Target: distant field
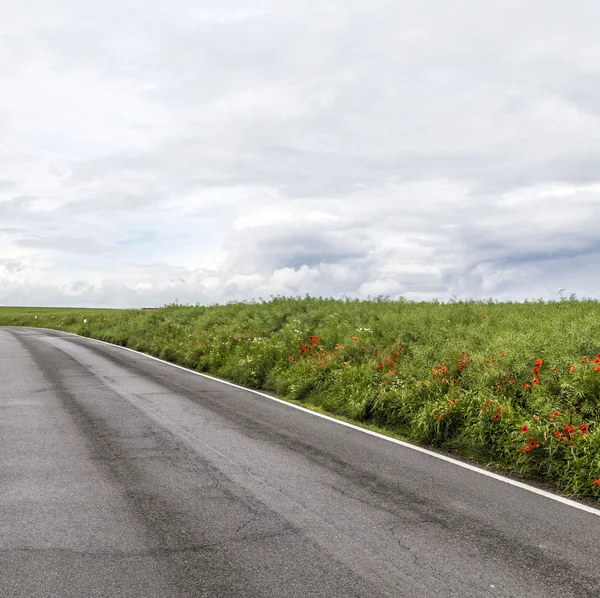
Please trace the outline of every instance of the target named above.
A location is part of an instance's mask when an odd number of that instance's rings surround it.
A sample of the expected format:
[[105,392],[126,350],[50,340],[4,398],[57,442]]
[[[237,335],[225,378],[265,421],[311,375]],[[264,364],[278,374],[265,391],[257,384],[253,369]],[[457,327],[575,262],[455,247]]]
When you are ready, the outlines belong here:
[[0,307],[0,325],[42,326],[61,329],[123,345],[204,372],[256,388],[412,439],[418,443],[440,447],[504,470],[552,483],[571,495],[600,499],[600,302],[571,300],[521,303],[463,302],[448,304],[399,301],[351,301],[279,298],[263,303],[236,303],[211,307],[169,306],[153,311]]
[[88,316],[95,316],[120,313],[124,313],[131,310],[94,309],[96,308],[62,308],[40,307],[24,307],[0,306],[0,321],[3,325],[7,325],[8,321],[12,324],[20,324],[19,320],[31,323],[31,318],[35,319],[35,316],[47,318],[63,318],[77,321]]

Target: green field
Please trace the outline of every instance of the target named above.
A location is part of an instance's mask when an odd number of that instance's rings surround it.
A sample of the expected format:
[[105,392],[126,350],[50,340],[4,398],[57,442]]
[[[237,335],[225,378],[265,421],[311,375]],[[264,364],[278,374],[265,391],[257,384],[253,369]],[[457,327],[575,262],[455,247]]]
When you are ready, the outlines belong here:
[[550,483],[570,495],[600,500],[600,301],[567,299],[555,302],[497,303],[492,302],[416,303],[405,301],[355,301],[277,298],[267,302],[192,307],[172,305],[152,311],[31,308],[0,308],[0,324],[50,327],[78,333],[136,349],[185,366],[220,377],[405,437],[424,445],[438,447],[521,476]]

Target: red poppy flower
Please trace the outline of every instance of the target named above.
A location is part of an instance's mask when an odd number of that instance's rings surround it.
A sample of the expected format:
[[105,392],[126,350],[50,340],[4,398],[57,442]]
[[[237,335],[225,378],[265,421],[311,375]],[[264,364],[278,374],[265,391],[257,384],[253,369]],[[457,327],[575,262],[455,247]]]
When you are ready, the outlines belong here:
[[527,427],[526,425],[522,427],[521,430],[522,433],[526,433],[528,430],[528,425]]

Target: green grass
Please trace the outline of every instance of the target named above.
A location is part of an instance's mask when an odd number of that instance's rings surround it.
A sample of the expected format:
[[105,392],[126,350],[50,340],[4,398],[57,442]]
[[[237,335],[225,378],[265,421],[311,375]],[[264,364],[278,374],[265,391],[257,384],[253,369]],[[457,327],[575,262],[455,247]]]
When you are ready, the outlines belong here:
[[118,314],[130,313],[134,310],[99,309],[97,308],[63,308],[41,307],[24,307],[0,306],[0,325],[24,325],[31,326],[33,319],[35,324],[35,317],[43,318],[47,325],[53,319],[71,324],[80,323],[84,318],[95,317],[104,315],[108,316]]
[[567,300],[554,302],[499,303],[466,301],[449,304],[396,301],[354,301],[276,298],[268,302],[199,307],[170,305],[154,311],[17,308],[0,308],[0,324],[53,327],[115,343],[299,403],[427,445],[437,447],[504,471],[549,483],[570,495],[600,501],[600,473],[600,302]]

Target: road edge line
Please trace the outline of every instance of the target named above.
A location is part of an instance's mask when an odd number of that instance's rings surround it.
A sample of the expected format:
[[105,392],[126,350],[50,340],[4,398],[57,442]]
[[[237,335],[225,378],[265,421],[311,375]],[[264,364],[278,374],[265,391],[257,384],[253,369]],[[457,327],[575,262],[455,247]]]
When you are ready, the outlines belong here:
[[595,508],[512,479],[424,448],[335,418],[286,401],[254,389],[247,388],[237,384],[211,376],[130,348],[70,332],[43,328],[29,328],[33,330],[47,330],[67,334],[131,352],[176,368],[195,375],[251,393],[326,420],[369,435],[382,439],[460,467],[533,493],[600,517],[600,509]]

